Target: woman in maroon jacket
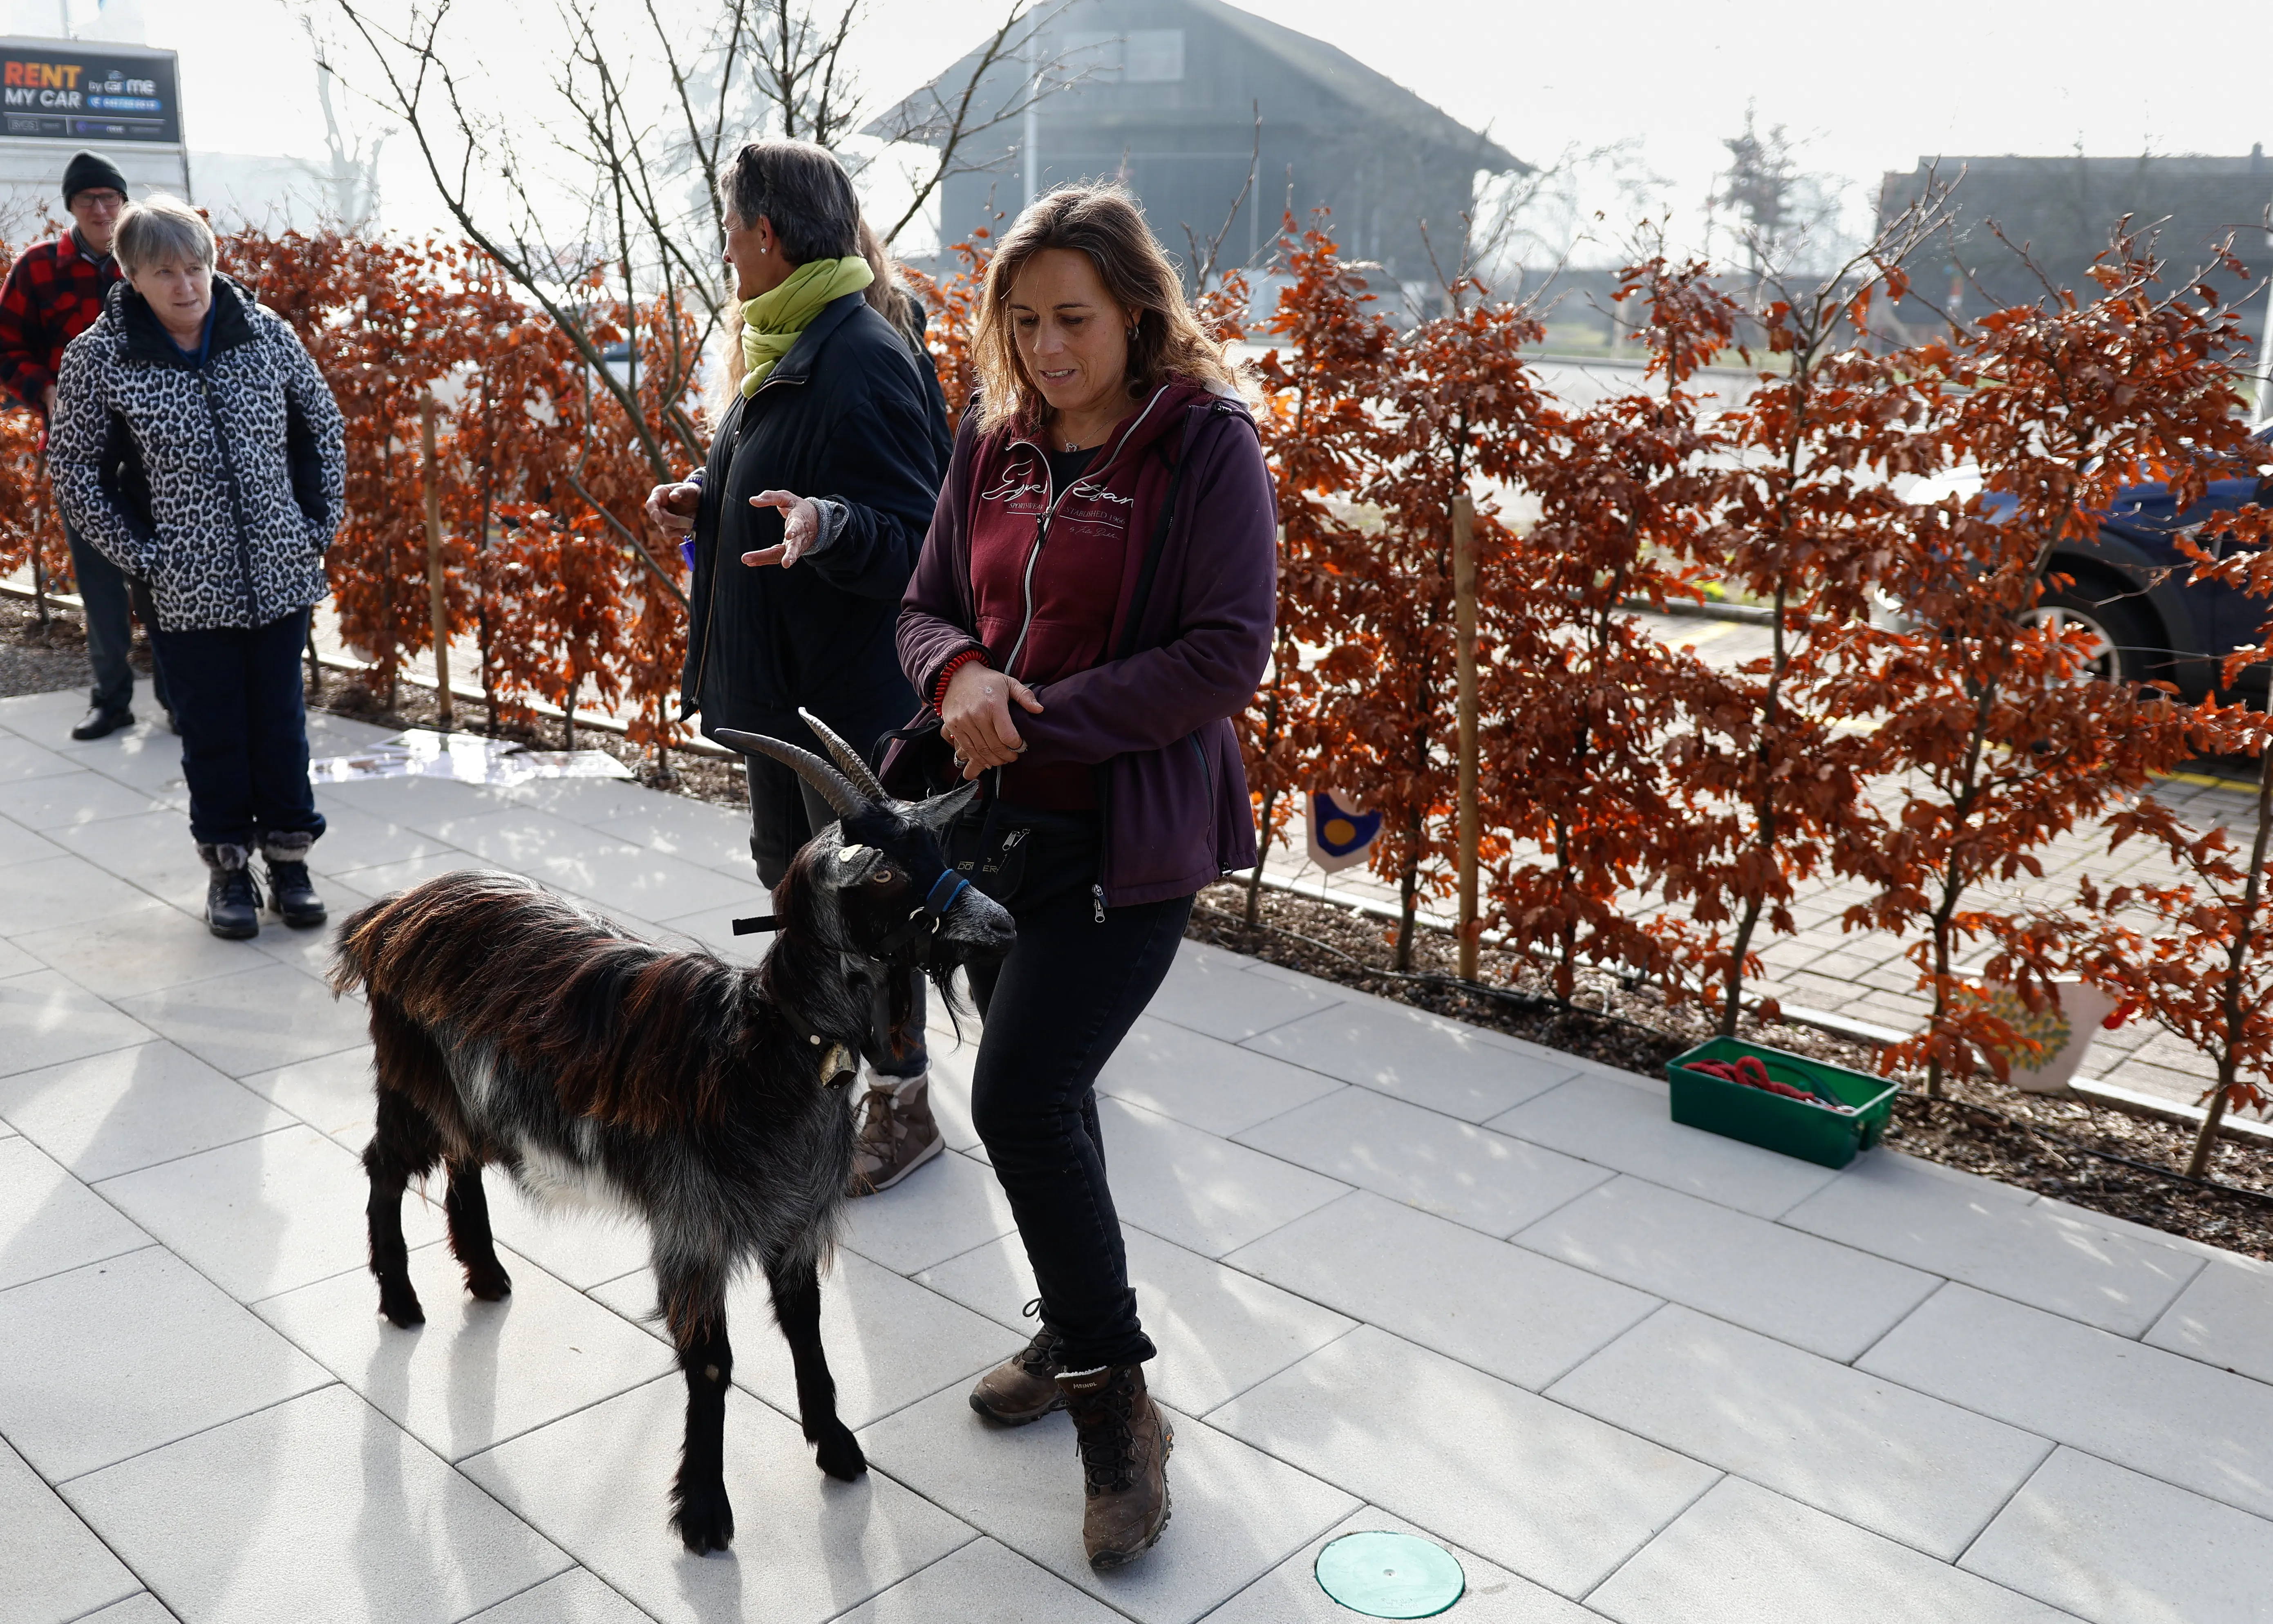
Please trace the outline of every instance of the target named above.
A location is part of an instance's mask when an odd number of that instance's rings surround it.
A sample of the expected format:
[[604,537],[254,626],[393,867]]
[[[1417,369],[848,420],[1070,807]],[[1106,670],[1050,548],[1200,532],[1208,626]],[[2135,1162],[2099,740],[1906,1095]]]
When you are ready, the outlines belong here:
[[971,1402],[984,1416],[1017,1426],[1065,1405],[1076,1425],[1087,1488],[1084,1540],[1093,1566],[1117,1567],[1152,1545],[1167,1521],[1168,1427],[1147,1396],[1142,1364],[1156,1351],[1139,1322],[1105,1164],[1093,1086],[1101,1068],[1166,977],[1198,888],[1256,861],[1251,809],[1231,717],[1249,701],[1269,655],[1275,598],[1275,502],[1257,434],[1219,352],[1193,321],[1175,272],[1126,191],[1107,184],[1054,191],[1019,216],[989,266],[973,341],[983,390],[965,415],[924,551],[904,601],[897,640],[904,670],[939,716],[956,774],[982,781],[982,795],[950,842],[952,860],[1014,912],[1018,941],[998,969],[971,977],[985,1027],[974,1073],[973,1117],[1017,1222],[1039,1290],[1040,1328],[1026,1349],[978,1382]]

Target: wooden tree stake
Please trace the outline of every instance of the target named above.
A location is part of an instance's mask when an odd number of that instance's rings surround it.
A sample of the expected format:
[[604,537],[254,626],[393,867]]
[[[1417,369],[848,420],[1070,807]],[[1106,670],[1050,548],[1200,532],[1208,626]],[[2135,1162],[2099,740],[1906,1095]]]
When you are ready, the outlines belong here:
[[1452,549],[1457,653],[1459,903],[1458,975],[1474,980],[1478,973],[1478,866],[1480,828],[1478,794],[1477,604],[1472,498],[1462,493],[1452,501]]
[[421,400],[424,489],[427,539],[427,579],[437,681],[437,707],[439,728],[446,732],[454,728],[454,716],[448,660],[448,621],[443,565],[443,538],[440,507],[440,482],[437,448],[437,404],[430,393]]

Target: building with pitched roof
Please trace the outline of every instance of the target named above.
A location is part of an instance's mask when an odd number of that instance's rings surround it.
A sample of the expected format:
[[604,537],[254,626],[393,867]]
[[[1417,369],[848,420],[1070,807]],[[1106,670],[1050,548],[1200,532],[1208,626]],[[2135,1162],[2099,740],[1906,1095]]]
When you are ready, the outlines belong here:
[[[1234,266],[1267,255],[1284,211],[1329,207],[1345,254],[1379,262],[1391,277],[1411,284],[1431,278],[1430,243],[1450,271],[1480,176],[1528,169],[1506,150],[1333,46],[1213,0],[1076,0],[1051,19],[1034,54],[1070,81],[1040,99],[1032,115],[989,131],[969,161],[985,166],[949,176],[941,196],[941,243],[950,245],[981,226],[995,231],[1026,202],[1029,172],[1038,192],[1072,179],[1119,176],[1139,196],[1158,236],[1181,258],[1221,235],[1220,264]],[[982,60],[976,49],[869,128],[873,135],[911,127],[937,95],[958,95]],[[981,79],[973,105],[989,113],[1017,105],[1036,70],[1016,62],[998,64]]]

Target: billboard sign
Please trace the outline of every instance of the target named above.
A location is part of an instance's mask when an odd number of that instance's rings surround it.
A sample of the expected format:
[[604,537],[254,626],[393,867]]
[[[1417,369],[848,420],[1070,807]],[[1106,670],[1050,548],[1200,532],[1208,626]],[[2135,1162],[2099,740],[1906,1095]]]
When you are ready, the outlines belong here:
[[134,142],[178,146],[182,140],[175,53],[137,50],[96,41],[18,40],[0,41],[0,137],[78,143]]

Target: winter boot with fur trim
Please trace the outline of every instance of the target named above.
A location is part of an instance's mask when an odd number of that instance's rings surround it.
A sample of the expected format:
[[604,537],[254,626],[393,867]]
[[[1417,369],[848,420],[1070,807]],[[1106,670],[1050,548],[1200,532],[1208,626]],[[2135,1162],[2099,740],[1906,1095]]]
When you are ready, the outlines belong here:
[[213,935],[237,940],[256,936],[259,930],[260,891],[250,867],[251,850],[241,845],[199,843],[196,849],[209,869],[209,885],[205,915]]
[[944,1141],[928,1102],[928,1072],[909,1078],[894,1078],[870,1072],[868,1089],[855,1108],[859,1114],[853,1165],[846,1194],[857,1197],[888,1189],[944,1149]]
[[1061,1373],[1056,1379],[1075,1426],[1084,1469],[1086,1501],[1083,1534],[1086,1554],[1093,1569],[1110,1569],[1133,1561],[1158,1540],[1170,1516],[1170,1497],[1164,1467],[1174,1443],[1172,1427],[1150,1398],[1141,1364]]
[[265,835],[262,849],[267,872],[269,904],[289,927],[301,928],[323,925],[327,917],[326,907],[313,890],[306,861],[314,836],[303,833]]

